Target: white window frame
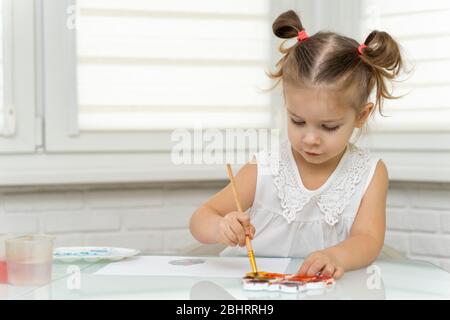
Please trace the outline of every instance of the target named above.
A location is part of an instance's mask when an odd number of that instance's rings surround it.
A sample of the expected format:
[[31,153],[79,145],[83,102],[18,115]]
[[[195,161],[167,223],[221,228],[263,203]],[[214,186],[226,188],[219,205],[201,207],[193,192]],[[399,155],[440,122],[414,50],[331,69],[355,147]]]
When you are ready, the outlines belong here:
[[5,64],[3,65],[4,71],[5,84],[4,91],[4,101],[7,114],[5,121],[7,130],[0,135],[0,154],[3,159],[8,159],[9,155],[13,153],[31,153],[35,151],[36,147],[40,143],[39,139],[40,135],[40,120],[37,116],[35,93],[35,86],[34,25],[34,7],[30,1],[26,0],[4,0],[5,19],[3,25],[4,40],[3,51]]

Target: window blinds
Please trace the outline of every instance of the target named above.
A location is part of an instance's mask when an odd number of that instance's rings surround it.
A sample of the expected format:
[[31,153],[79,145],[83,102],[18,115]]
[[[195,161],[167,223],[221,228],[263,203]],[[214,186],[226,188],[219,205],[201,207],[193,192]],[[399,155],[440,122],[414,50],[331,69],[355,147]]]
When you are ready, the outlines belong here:
[[270,95],[261,91],[272,85],[265,73],[269,66],[271,23],[269,16],[270,0],[193,0],[189,1],[177,0],[166,1],[146,0],[77,0],[77,14],[76,26],[78,126],[81,131],[123,130],[166,130],[199,126],[206,128],[260,128],[271,126]]
[[408,129],[415,131],[425,130],[440,131],[450,129],[450,101],[449,97],[450,73],[450,23],[450,2],[445,0],[424,1],[414,0],[406,2],[400,1],[376,0],[364,0],[362,4],[361,39],[365,39],[371,30],[376,29],[390,33],[401,45],[409,64],[406,68],[413,69],[406,82],[394,85],[394,95],[408,94],[399,100],[389,100],[385,102],[384,114],[392,117],[379,120],[381,125],[386,124],[386,128],[395,130],[397,127],[401,130]]

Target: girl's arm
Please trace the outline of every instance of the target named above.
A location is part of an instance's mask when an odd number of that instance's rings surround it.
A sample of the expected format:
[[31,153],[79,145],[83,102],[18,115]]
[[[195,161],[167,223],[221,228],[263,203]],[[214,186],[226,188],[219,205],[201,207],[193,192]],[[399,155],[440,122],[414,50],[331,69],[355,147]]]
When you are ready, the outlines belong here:
[[[193,214],[190,221],[190,230],[192,235],[201,243],[218,243],[220,234],[219,227],[221,222],[227,214],[237,211],[237,209],[233,195],[231,184],[228,184],[227,186],[209,199],[198,209]],[[256,188],[256,182],[257,172],[256,163],[252,161],[241,168],[235,176],[236,188],[242,208],[245,211],[252,206]],[[247,216],[245,214],[240,216]],[[245,238],[240,240],[245,240]]]
[[389,180],[387,170],[385,164],[380,160],[377,165],[373,178],[363,198],[354,222],[351,229],[349,238],[337,245],[314,253],[307,258],[298,273],[303,273],[314,274],[320,271],[333,275],[338,278],[346,271],[357,269],[371,264],[378,256],[384,244],[385,228],[386,223],[385,220],[386,202]]

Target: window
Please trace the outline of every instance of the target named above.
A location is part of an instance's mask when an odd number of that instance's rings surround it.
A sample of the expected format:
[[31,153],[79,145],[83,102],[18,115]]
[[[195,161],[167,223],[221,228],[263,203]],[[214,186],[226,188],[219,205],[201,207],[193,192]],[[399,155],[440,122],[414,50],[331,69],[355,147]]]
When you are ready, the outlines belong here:
[[[189,1],[123,0],[79,0],[71,4],[50,2],[43,3],[49,19],[45,19],[47,74],[54,70],[65,70],[54,75],[47,76],[46,91],[48,98],[46,105],[46,150],[51,151],[158,151],[171,150],[170,133],[177,128],[193,128],[198,125],[204,128],[270,128],[273,124],[270,94],[261,92],[272,84],[264,72],[270,65],[270,0],[220,1],[198,0]],[[65,28],[61,26],[63,14],[67,16]]]
[[384,0],[300,0],[288,1],[258,0],[175,0],[167,1],[145,0],[73,0],[57,1],[1,0],[0,53],[0,93],[0,185],[169,181],[227,179],[223,165],[191,166],[175,166],[171,160],[171,133],[174,128],[192,128],[199,124],[204,128],[274,128],[285,122],[280,92],[261,93],[272,84],[264,72],[280,58],[276,49],[279,42],[272,34],[271,23],[278,14],[289,9],[298,10],[309,34],[328,29],[337,31],[363,42],[371,28],[389,31],[402,44],[415,69],[412,78],[396,88],[395,94],[410,93],[403,99],[386,102],[385,112],[391,118],[374,119],[367,142],[375,153],[379,153],[386,162],[391,180],[450,181],[450,148],[449,101],[447,94],[450,67],[447,47],[449,6],[446,1],[435,1],[424,4],[419,1],[409,1],[407,6]]
[[361,38],[367,36],[371,30],[378,29],[390,33],[403,47],[406,58],[412,63],[406,68],[413,68],[412,76],[395,88],[396,95],[407,94],[400,100],[388,100],[385,105],[387,113],[393,117],[387,119],[383,118],[377,126],[379,130],[388,131],[403,131],[407,130],[412,132],[429,131],[441,132],[450,130],[450,103],[448,87],[450,83],[450,74],[438,70],[450,70],[449,41],[450,37],[446,35],[450,30],[450,26],[447,22],[450,17],[450,3],[446,1],[435,1],[429,2],[417,1],[410,1],[407,6],[399,2],[381,0],[364,0],[363,7]]
[[401,179],[434,180],[450,180],[450,94],[449,87],[450,83],[449,36],[450,2],[443,0],[426,2],[417,0],[409,1],[406,6],[402,1],[366,0],[361,3],[360,39],[364,40],[371,30],[377,29],[390,33],[401,45],[411,73],[400,78],[408,80],[394,85],[394,95],[408,94],[399,100],[386,100],[384,111],[388,118],[377,115],[372,123],[373,132],[369,143],[373,149],[378,150],[390,165],[390,170],[394,177]]

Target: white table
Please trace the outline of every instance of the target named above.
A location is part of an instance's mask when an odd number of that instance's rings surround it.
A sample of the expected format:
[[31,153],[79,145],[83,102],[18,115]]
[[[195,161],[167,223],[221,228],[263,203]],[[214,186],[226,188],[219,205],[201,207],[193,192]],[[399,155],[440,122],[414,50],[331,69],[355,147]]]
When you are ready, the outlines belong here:
[[[94,273],[108,263],[90,263],[74,264],[54,263],[52,283],[38,287],[22,287],[0,284],[0,299],[206,299],[269,299],[273,300],[278,299],[450,299],[450,274],[444,270],[427,262],[399,259],[378,259],[371,267],[345,273],[343,277],[337,281],[335,286],[330,292],[311,292],[315,294],[296,294],[265,292],[250,292],[242,290],[240,278],[199,278],[179,277],[175,278],[151,276],[117,276],[95,275]],[[295,272],[301,264],[302,259],[292,259],[285,272],[290,273]],[[79,270],[79,273],[71,273],[67,271]]]

